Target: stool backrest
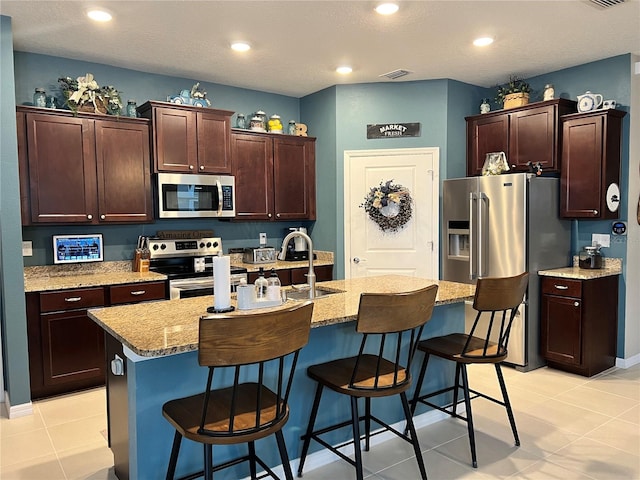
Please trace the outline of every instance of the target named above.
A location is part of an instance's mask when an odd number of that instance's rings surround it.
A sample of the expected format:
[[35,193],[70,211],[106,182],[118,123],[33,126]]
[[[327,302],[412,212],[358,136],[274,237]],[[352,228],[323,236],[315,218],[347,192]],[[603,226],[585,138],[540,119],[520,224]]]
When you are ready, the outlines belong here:
[[[469,358],[488,359],[507,356],[507,347],[511,328],[519,307],[523,301],[527,289],[529,273],[525,272],[519,275],[511,277],[485,278],[478,279],[474,299],[473,308],[478,312],[461,356]],[[481,345],[471,339],[475,337],[483,340]],[[486,323],[480,321],[483,316],[489,317]]]
[[[410,384],[411,379],[409,371],[417,346],[425,324],[432,316],[439,285],[435,284],[416,291],[397,293],[361,293],[357,322],[356,331],[363,334],[361,344],[350,384],[351,388],[386,389]],[[362,373],[366,368],[366,356],[370,361],[371,355],[377,356],[378,360],[372,378],[366,382],[362,382]]]
[[[239,315],[213,315],[201,317],[199,323],[199,347],[198,360],[200,365],[209,367],[200,432],[212,436],[222,436],[239,432],[233,418],[250,410],[256,412],[254,425],[243,426],[240,433],[267,428],[288,413],[287,404],[300,349],[308,343],[313,307],[313,302],[306,302],[286,309]],[[215,393],[231,398],[227,432],[204,430],[205,419],[209,416],[207,411],[215,402]],[[276,394],[276,405],[266,413],[264,408],[269,389]],[[214,370],[220,373],[220,380],[214,384]],[[255,392],[254,398],[246,399],[246,391]],[[250,391],[246,386],[251,385]],[[222,390],[219,383],[223,384]]]

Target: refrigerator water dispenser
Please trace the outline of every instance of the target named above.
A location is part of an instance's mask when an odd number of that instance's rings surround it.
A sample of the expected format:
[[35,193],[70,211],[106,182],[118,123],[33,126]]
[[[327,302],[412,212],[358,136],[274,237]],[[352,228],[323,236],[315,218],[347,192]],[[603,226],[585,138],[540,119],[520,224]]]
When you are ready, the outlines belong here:
[[469,249],[470,245],[469,238],[470,233],[469,228],[469,221],[449,221],[447,230],[448,238],[448,258],[451,259],[469,260]]

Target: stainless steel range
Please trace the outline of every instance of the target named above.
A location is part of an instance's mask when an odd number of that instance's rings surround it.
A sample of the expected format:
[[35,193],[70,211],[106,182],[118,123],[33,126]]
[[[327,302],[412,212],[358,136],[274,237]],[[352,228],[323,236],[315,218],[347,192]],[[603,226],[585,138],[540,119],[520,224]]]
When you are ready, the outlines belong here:
[[[212,258],[222,250],[222,242],[220,238],[212,237],[193,239],[165,239],[150,237],[147,242],[150,253],[150,271],[167,275],[169,281],[170,299],[186,298],[198,296],[213,295],[213,287],[214,283]],[[247,268],[231,267],[231,290],[235,291],[243,278],[247,280]]]

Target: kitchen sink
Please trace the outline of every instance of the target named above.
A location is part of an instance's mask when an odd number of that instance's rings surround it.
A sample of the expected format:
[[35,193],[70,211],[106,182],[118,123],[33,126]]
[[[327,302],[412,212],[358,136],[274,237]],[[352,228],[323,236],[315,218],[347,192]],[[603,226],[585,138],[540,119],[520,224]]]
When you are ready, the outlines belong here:
[[[300,290],[292,289],[286,291],[287,299],[298,300],[305,300],[309,298],[309,290]],[[344,293],[343,290],[334,289],[330,289],[322,287],[316,287],[314,300],[338,293]]]

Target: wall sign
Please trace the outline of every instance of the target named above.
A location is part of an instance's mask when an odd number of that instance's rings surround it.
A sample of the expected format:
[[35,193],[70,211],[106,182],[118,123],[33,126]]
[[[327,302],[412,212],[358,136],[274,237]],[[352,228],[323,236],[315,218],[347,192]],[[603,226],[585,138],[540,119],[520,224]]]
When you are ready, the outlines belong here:
[[421,123],[389,123],[385,124],[367,124],[367,139],[391,138],[406,137],[417,137],[421,136]]

